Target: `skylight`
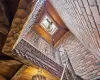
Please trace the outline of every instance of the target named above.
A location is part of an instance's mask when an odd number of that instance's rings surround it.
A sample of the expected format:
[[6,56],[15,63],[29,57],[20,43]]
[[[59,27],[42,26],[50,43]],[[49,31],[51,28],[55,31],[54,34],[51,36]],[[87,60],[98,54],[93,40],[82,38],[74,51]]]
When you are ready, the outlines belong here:
[[57,27],[48,16],[45,16],[42,21],[41,23],[42,27],[52,35],[56,32],[58,28]]

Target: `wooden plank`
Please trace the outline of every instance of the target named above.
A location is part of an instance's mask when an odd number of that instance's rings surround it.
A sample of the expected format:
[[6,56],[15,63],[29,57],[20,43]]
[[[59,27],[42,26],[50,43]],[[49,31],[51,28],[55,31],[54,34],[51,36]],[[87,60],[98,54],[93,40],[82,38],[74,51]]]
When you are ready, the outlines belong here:
[[29,66],[23,65],[16,73],[11,79],[12,80],[17,80],[24,72],[28,67]]
[[[0,75],[4,76],[5,78],[10,79],[16,72],[20,67],[21,65],[22,67],[22,63],[19,62],[15,60],[0,60]],[[1,79],[0,78],[0,80],[1,80]]]

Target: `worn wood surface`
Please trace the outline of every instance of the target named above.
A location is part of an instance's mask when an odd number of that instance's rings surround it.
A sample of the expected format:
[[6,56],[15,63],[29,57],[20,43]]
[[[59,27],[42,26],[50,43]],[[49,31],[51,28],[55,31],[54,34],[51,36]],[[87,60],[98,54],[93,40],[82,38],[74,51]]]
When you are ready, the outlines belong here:
[[1,75],[7,79],[11,79],[18,69],[19,69],[22,64],[19,62],[15,60],[0,60],[0,75]]
[[11,79],[12,80],[18,80],[18,78],[20,78],[24,72],[28,67],[29,66],[24,65],[19,68],[19,69]]

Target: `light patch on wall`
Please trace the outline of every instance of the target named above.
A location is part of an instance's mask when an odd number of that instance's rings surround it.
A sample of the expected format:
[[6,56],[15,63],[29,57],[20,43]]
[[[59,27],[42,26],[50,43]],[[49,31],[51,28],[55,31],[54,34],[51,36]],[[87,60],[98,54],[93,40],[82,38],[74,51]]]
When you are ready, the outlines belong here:
[[42,27],[52,35],[56,32],[58,28],[57,27],[47,15],[46,14],[40,24],[42,25]]

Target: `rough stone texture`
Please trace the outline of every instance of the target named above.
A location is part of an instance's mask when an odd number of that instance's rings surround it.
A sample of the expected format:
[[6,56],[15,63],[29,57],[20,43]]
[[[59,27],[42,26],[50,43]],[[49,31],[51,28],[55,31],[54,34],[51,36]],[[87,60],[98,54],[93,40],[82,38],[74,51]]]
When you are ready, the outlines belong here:
[[100,22],[100,17],[99,13],[100,15],[99,11],[100,12],[99,8],[100,0],[50,0],[50,1],[54,8],[55,8],[62,19],[71,32],[76,36],[85,47],[86,48],[99,60],[100,60],[100,24],[99,26]]
[[23,9],[18,9],[16,13],[16,17],[22,18],[22,19],[26,17],[27,17],[27,12]]
[[66,35],[65,39],[64,39],[59,47],[62,46],[66,51],[68,54],[70,60],[75,71],[77,75],[81,76],[83,79],[88,80],[94,80],[98,78],[100,78],[100,62],[86,49],[74,35],[70,32],[69,31]]

